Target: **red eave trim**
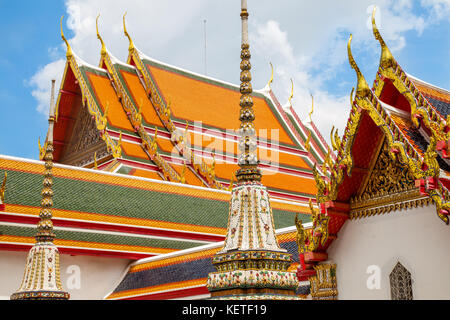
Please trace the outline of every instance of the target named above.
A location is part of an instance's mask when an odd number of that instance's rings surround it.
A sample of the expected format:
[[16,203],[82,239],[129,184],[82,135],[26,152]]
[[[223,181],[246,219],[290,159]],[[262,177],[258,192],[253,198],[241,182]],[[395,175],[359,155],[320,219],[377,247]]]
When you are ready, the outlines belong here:
[[133,297],[118,299],[121,300],[162,300],[182,298],[200,295],[204,295],[210,293],[206,287],[206,283],[205,286],[192,288],[183,289],[166,292],[161,293],[157,293],[144,295]]
[[[58,249],[61,254],[78,255],[90,256],[105,257],[126,259],[133,260],[137,260],[149,257],[155,256],[154,254],[144,253],[136,253],[112,251],[100,250],[95,250],[87,249],[58,247]],[[28,245],[18,244],[10,244],[0,243],[0,251],[28,251],[32,248],[32,244]]]
[[[150,228],[146,228],[135,226],[129,226],[113,225],[105,223],[88,222],[82,221],[64,220],[56,218],[52,218],[54,226],[72,228],[79,228],[81,233],[84,229],[93,230],[97,230],[128,233],[164,237],[181,239],[185,239],[186,241],[193,240],[215,242],[219,242],[225,240],[225,235],[222,236],[218,235],[208,235],[189,232],[183,232]],[[21,223],[35,225],[39,222],[39,217],[9,215],[3,213],[0,217],[0,221],[4,222]]]

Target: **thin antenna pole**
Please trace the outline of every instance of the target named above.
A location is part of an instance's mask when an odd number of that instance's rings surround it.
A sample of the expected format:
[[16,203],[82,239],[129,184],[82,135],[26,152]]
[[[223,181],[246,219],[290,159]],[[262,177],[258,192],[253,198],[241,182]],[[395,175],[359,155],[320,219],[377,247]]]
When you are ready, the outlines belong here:
[[206,28],[206,24],[207,20],[205,18],[204,21],[204,71],[206,76],[207,74],[207,45]]

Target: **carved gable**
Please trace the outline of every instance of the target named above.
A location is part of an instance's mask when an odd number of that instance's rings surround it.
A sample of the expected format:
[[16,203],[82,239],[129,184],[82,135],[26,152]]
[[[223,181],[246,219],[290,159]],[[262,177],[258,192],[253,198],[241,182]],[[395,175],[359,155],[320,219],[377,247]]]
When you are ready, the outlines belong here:
[[96,127],[95,121],[83,105],[81,106],[73,128],[69,142],[65,149],[61,159],[61,163],[78,166],[83,166],[94,161],[94,153],[97,152],[97,159],[100,159],[110,154],[107,149],[106,143],[102,140],[101,136]]
[[387,144],[384,141],[377,158],[371,170],[365,183],[360,191],[359,195],[350,200],[350,204],[351,210],[350,214],[351,218],[361,217],[390,212],[396,210],[421,206],[429,203],[431,199],[421,196],[418,189],[415,185],[415,181],[408,168],[397,161],[395,161],[390,158]]
[[378,158],[371,172],[364,190],[361,194],[363,198],[372,198],[378,196],[397,193],[415,188],[414,179],[407,167],[402,165],[398,162],[392,160],[389,155],[387,144],[383,142],[383,145],[378,156]]

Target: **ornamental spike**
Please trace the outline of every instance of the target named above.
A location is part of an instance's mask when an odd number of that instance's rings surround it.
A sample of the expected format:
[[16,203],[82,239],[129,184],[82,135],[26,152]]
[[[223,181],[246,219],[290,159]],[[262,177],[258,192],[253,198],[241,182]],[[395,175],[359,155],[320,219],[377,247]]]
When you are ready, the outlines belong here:
[[129,51],[131,51],[135,49],[134,44],[131,37],[128,32],[126,26],[125,18],[127,14],[127,12],[125,12],[125,14],[123,16],[123,27],[125,36],[128,38],[129,42]]
[[247,0],[241,0],[241,13],[240,13],[242,25],[241,54],[241,62],[240,67],[241,71],[240,78],[241,82],[240,89],[241,96],[240,101],[240,107],[241,107],[239,120],[241,121],[239,132],[240,136],[239,143],[239,147],[240,153],[238,161],[239,168],[235,174],[239,182],[252,181],[261,181],[261,172],[258,167],[259,161],[257,157],[257,152],[256,131],[253,122],[255,118],[253,107],[251,76],[251,67],[250,60],[251,56],[249,48],[248,33],[248,23]]
[[[37,232],[35,236],[35,244],[29,252],[23,280],[19,288],[15,293],[11,295],[11,300],[65,300],[69,299],[69,294],[63,291],[60,278],[59,259],[59,252],[57,248],[54,244],[55,235],[53,232],[52,214],[53,200],[53,176],[52,172],[53,164],[53,131],[55,120],[55,107],[51,104],[48,119],[49,125],[46,139],[44,160],[45,162],[45,168],[42,192],[41,209],[39,215],[40,220],[37,225]],[[55,80],[52,80],[53,85]]]
[[367,97],[370,93],[371,91],[366,81],[354,59],[352,54],[351,47],[352,35],[350,35],[347,46],[348,52],[348,56],[349,62],[351,66],[355,71],[357,75],[357,84],[356,95],[362,98]]
[[96,26],[97,38],[100,40],[102,48],[101,49],[101,54],[102,56],[106,54],[106,47],[104,42],[99,32],[98,25],[98,20],[100,16],[100,14],[99,13],[96,19]]
[[292,99],[294,95],[294,85],[292,77],[290,80],[291,82],[291,92],[290,96],[288,100],[290,106],[292,106]]
[[375,5],[372,14],[372,27],[373,33],[375,37],[379,42],[381,46],[382,51],[380,61],[380,66],[384,69],[391,67],[395,65],[394,61],[395,61],[393,56],[390,51],[381,35],[378,28],[376,24],[375,15],[377,7]]
[[310,94],[312,99],[312,103],[311,110],[309,113],[309,118],[312,123],[312,115],[314,111],[314,99],[312,94]]
[[274,70],[273,66],[271,62],[269,62],[271,69],[271,75],[270,79],[267,84],[267,87],[270,88],[271,88],[271,85],[273,81],[274,75]]
[[7,173],[5,170],[4,177],[1,188],[0,189],[0,210],[1,212],[2,206],[4,207],[6,185],[7,179]]
[[65,43],[67,47],[66,56],[68,58],[72,57],[73,55],[71,47],[68,41],[64,35],[63,30],[62,21],[63,23],[64,14],[61,18],[61,23],[60,21],[61,29],[61,35],[62,39]]

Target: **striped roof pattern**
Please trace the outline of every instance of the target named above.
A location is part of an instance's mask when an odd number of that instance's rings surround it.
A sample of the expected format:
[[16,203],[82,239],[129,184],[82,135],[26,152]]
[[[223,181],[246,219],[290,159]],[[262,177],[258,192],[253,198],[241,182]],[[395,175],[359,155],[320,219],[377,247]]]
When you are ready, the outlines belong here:
[[[56,164],[53,170],[54,176],[54,195],[53,220],[57,238],[56,243],[63,253],[74,253],[121,257],[135,259],[167,253],[223,240],[226,232],[230,192],[173,183],[157,180]],[[38,219],[44,167],[43,162],[0,156],[0,173],[7,172],[8,176],[5,197],[5,210],[0,215],[0,248],[14,250],[27,250],[34,242],[35,227]],[[272,205],[275,223],[277,228],[287,227],[293,224],[295,213],[301,212],[305,221],[309,221],[309,209],[303,205],[272,199]]]
[[[223,242],[220,243],[198,247],[194,249],[183,250],[173,254],[166,254],[158,257],[140,260],[130,265],[126,273],[112,293],[108,294],[105,299],[129,300],[146,300],[165,299],[194,298],[198,297],[205,298],[209,295],[206,285],[208,273],[215,271],[211,262],[213,255],[223,246]],[[281,247],[287,249],[288,253],[292,254],[292,264],[289,270],[293,271],[297,269],[299,261],[298,248],[296,242],[296,230],[294,226],[277,232],[277,238]],[[305,288],[299,288],[299,292],[303,292]]]
[[[213,161],[212,153],[216,152],[215,178],[225,186],[229,185],[237,168],[237,150],[238,136],[233,130],[239,127],[239,86],[216,80],[168,65],[143,56],[141,62],[152,81],[156,86],[157,94],[170,109],[172,122],[181,131],[187,130],[192,152],[211,167]],[[143,80],[143,74],[136,67],[132,59],[128,59],[130,64],[122,63],[112,56],[113,72],[104,66],[100,67],[91,66],[77,59],[78,68],[81,72],[73,76],[67,70],[61,88],[60,97],[65,97],[68,88],[75,92],[77,77],[82,77],[99,107],[103,117],[108,103],[107,124],[106,131],[115,141],[119,141],[119,132],[122,133],[121,156],[117,161],[121,164],[113,170],[120,173],[156,179],[164,179],[161,170],[143,148],[142,139],[132,126],[118,87],[123,87],[135,110],[141,111],[143,125],[149,137],[156,137],[159,155],[180,175],[184,172],[187,183],[195,186],[207,185],[206,181],[189,165],[183,170],[184,157],[173,141],[173,137],[158,114]],[[311,169],[314,163],[323,161],[327,146],[316,130],[307,129],[301,124],[289,117],[274,96],[272,91],[256,90],[253,95],[257,107],[255,124],[260,134],[259,156],[264,174],[263,183],[267,186],[272,197],[305,203],[316,194],[316,188]],[[65,110],[74,106],[76,102],[58,99],[60,113],[64,114]],[[308,132],[312,132],[311,153],[306,150],[304,144],[307,138]],[[102,169],[109,166],[113,160],[109,160],[98,167]],[[112,77],[110,71],[119,76]],[[229,117],[233,113],[237,117]],[[93,167],[93,163],[86,166]]]

